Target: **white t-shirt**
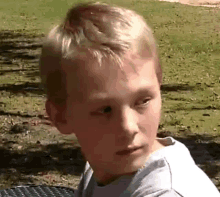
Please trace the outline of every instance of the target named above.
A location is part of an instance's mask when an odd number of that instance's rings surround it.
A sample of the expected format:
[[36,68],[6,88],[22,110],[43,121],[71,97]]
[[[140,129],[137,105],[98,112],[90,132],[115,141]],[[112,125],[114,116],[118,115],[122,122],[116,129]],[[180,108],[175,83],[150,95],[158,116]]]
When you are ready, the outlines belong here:
[[76,193],[76,197],[220,197],[220,194],[215,186],[205,173],[197,166],[191,156],[189,151],[185,145],[171,137],[164,138],[156,138],[163,144],[167,146],[153,153],[146,162],[145,168],[138,171],[135,175],[123,176],[109,184],[102,187],[98,186],[93,176],[93,171],[87,161],[87,163],[78,188]]

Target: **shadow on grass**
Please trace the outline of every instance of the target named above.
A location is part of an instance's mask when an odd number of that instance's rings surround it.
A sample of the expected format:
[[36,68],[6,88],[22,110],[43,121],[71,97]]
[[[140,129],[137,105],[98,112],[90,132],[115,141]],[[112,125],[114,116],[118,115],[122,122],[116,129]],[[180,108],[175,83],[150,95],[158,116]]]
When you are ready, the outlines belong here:
[[21,151],[17,150],[11,150],[11,147],[16,143],[13,141],[5,141],[2,138],[0,141],[3,145],[0,149],[0,154],[4,156],[4,162],[0,162],[0,179],[3,184],[4,182],[4,188],[9,188],[16,185],[26,184],[30,184],[34,183],[33,175],[37,176],[41,176],[48,175],[51,171],[58,172],[60,177],[63,175],[72,175],[79,176],[83,171],[85,165],[85,161],[82,155],[79,147],[74,147],[72,144],[67,147],[67,143],[60,143],[56,144],[42,145],[39,141],[35,144],[32,144],[24,150]]
[[[21,72],[26,72],[35,71],[35,73],[38,69],[37,68],[31,69],[27,68],[29,69],[12,69],[14,70],[10,69],[4,69],[6,70],[1,69],[0,74],[0,75],[4,75],[8,73]],[[38,73],[39,75],[39,72]]]
[[6,116],[16,116],[17,118],[17,116],[21,117],[26,118],[36,117],[36,115],[24,114],[23,114],[19,112],[14,113],[16,112],[6,112],[2,110],[0,110],[0,115],[3,116],[3,115]]
[[191,86],[188,84],[162,84],[161,89],[162,93],[166,94],[167,92],[176,91],[190,91],[194,90],[195,86]]
[[[178,110],[182,111],[182,110],[186,111],[201,110],[220,110],[220,105],[218,106],[217,104],[216,106],[208,105],[209,106],[205,105],[207,106],[194,107],[196,106],[189,107],[187,108],[182,106],[173,108],[172,111],[180,111]],[[210,116],[208,113],[208,112],[203,115],[205,116]],[[169,111],[166,112],[169,113]]]
[[24,82],[26,83],[18,84],[6,84],[0,85],[0,91],[4,91],[14,93],[14,94],[19,93],[25,94],[29,92],[30,93],[37,95],[44,95],[44,91],[42,87],[41,89],[41,84],[37,82],[35,83],[36,82],[29,83],[31,82]]
[[[22,33],[11,31],[0,31],[0,76],[3,77],[6,75],[7,81],[11,82],[10,81],[10,77],[13,77],[16,75],[19,75],[22,85],[13,85],[6,83],[0,87],[0,91],[4,90],[9,91],[24,91],[18,88],[28,88],[26,83],[27,79],[36,80],[39,76],[39,64],[40,50],[42,46],[42,37],[34,35]],[[31,83],[33,84],[29,84],[29,90],[24,90],[28,91],[32,88],[38,88],[35,86],[40,84],[35,84]],[[12,78],[12,81],[15,81],[14,78]],[[25,81],[26,82],[22,82],[22,80]],[[9,75],[14,74],[11,76]]]
[[194,85],[190,85],[187,83],[174,83],[172,84],[162,84],[161,87],[161,93],[163,94],[167,94],[169,92],[186,91],[185,92],[189,91],[202,90],[203,90],[208,87],[211,87],[211,85],[207,85],[206,83],[202,84],[203,83],[197,83]]
[[8,31],[4,30],[5,31],[0,31],[0,41],[1,39],[0,46],[0,52],[1,60],[3,60],[2,64],[10,64],[12,63],[14,59],[31,60],[37,59],[40,57],[36,54],[30,54],[30,50],[31,51],[41,48],[42,44],[36,41],[37,36],[11,31],[7,30]]
[[18,151],[11,151],[10,148],[13,144],[13,141],[10,141],[4,144],[8,148],[0,148],[0,154],[4,156],[4,162],[0,162],[0,169],[8,169],[13,168],[21,173],[26,174],[36,175],[40,172],[57,171],[61,172],[61,174],[68,174],[79,175],[82,173],[85,163],[85,162],[82,156],[79,148],[71,147],[65,148],[66,144],[46,145],[44,146],[36,143],[36,147],[44,150],[26,150],[21,153]]

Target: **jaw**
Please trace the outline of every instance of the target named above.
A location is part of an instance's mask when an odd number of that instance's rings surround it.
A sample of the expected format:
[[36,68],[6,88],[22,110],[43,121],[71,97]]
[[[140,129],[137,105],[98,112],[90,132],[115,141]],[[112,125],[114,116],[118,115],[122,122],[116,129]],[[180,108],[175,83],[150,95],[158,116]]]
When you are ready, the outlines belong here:
[[165,147],[165,145],[161,144],[156,138],[152,147],[152,151],[151,154],[152,154],[157,151]]
[[141,157],[137,159],[132,162],[132,166],[124,166],[120,165],[122,164],[121,162],[117,162],[118,164],[119,165],[114,167],[117,169],[115,172],[106,171],[105,169],[99,170],[96,165],[93,169],[92,163],[91,166],[94,171],[94,176],[96,181],[101,184],[104,185],[106,185],[112,182],[122,176],[126,175],[131,176],[135,174],[138,170],[139,169],[144,166],[147,160],[149,159],[150,155],[166,146],[163,145],[155,139],[154,143],[152,147],[152,151],[148,155],[144,155]]

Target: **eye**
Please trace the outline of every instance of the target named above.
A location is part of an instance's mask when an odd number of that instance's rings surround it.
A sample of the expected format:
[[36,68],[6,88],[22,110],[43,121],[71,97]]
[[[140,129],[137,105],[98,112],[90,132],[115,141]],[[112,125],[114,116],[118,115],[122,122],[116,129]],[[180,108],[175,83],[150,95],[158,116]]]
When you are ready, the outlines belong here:
[[113,109],[109,106],[105,107],[105,108],[101,110],[101,113],[110,113],[112,110]]
[[144,107],[148,105],[150,101],[150,98],[145,98],[143,99],[139,101],[138,101],[136,105],[138,105],[140,107]]
[[105,106],[107,107],[101,108],[101,109],[97,111],[92,113],[93,114],[97,114],[95,115],[100,114],[104,114],[102,115],[107,114],[108,114],[112,112],[112,108],[109,106]]

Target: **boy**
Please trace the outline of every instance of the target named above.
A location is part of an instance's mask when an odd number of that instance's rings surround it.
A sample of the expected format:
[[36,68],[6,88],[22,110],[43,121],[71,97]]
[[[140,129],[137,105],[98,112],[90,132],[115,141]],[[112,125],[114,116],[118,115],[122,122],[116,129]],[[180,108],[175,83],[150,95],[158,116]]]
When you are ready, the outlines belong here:
[[81,197],[91,196],[96,197],[126,197],[130,196],[141,197],[172,197],[176,196],[193,197],[219,196],[219,192],[203,171],[196,166],[188,150],[184,145],[170,137],[162,139],[156,138],[158,126],[160,121],[161,101],[160,87],[162,82],[162,73],[156,49],[156,45],[151,31],[141,16],[129,10],[100,3],[88,3],[75,6],[69,10],[63,23],[52,30],[49,34],[43,47],[40,63],[41,76],[47,92],[46,110],[51,120],[61,133],[68,134],[75,133],[87,162],[76,196]]

